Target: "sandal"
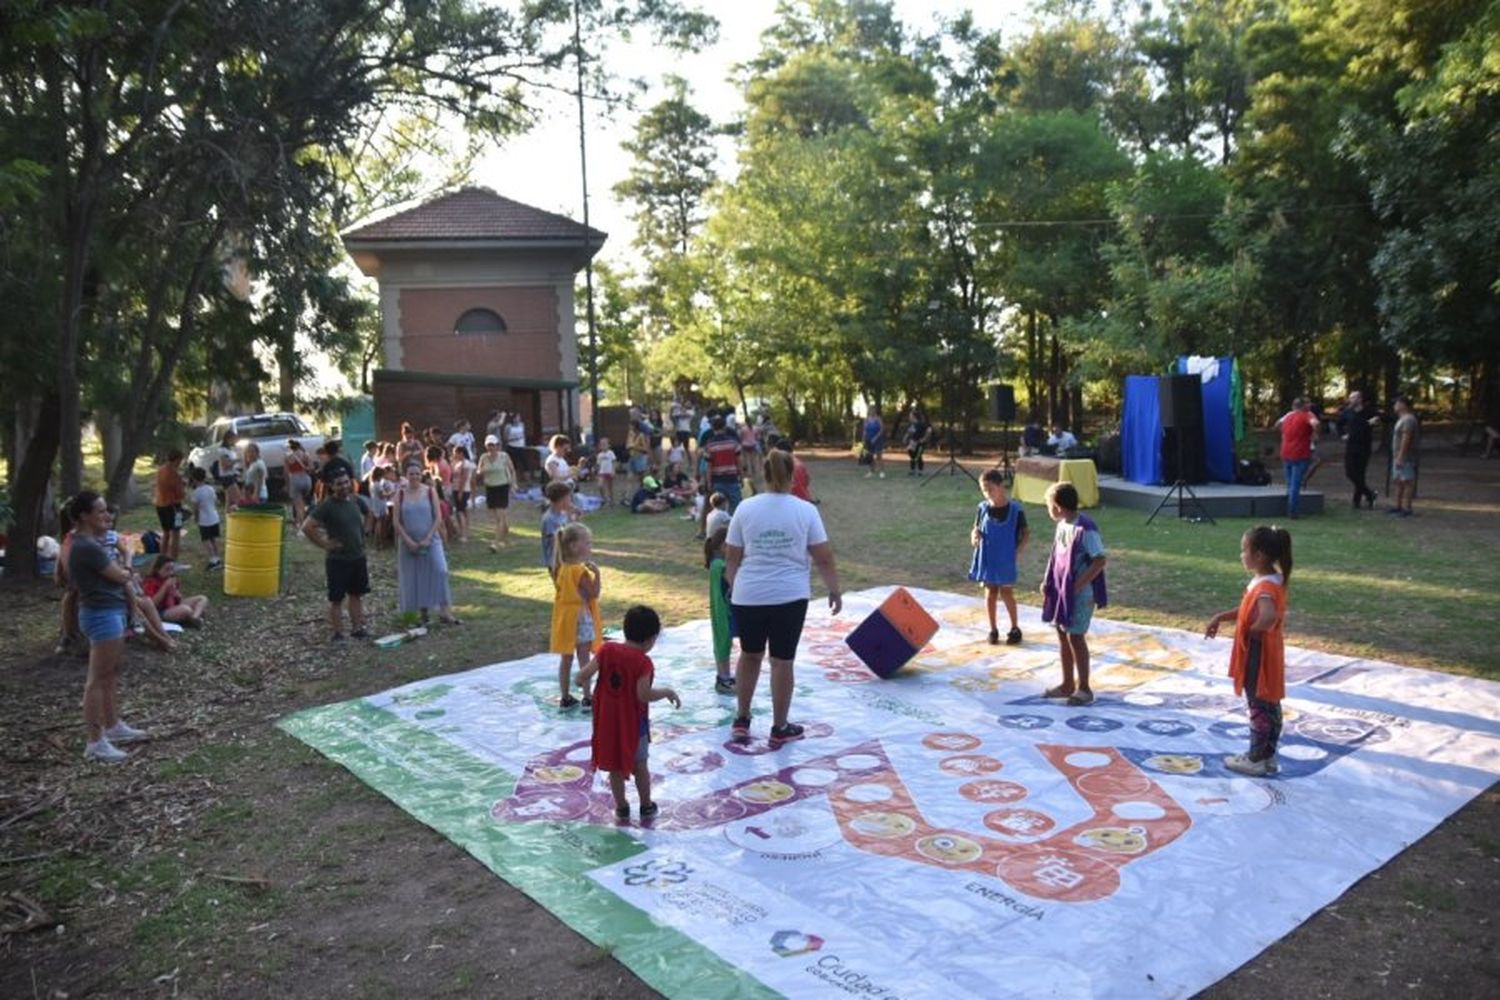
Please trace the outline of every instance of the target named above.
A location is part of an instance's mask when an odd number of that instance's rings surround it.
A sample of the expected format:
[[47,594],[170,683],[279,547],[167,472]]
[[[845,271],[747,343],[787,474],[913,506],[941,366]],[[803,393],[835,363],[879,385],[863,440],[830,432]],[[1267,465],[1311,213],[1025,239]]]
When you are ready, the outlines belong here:
[[640,817],[643,821],[652,819],[658,815],[659,811],[659,806],[655,801],[641,805],[639,812]]
[[1049,699],[1066,699],[1071,697],[1074,693],[1073,689],[1060,684],[1044,691],[1043,697]]
[[579,703],[579,700],[570,695],[561,698],[558,704],[559,709],[571,709],[577,707]]
[[1070,707],[1082,707],[1090,705],[1094,703],[1095,697],[1092,691],[1088,689],[1080,689],[1067,698],[1066,704]]

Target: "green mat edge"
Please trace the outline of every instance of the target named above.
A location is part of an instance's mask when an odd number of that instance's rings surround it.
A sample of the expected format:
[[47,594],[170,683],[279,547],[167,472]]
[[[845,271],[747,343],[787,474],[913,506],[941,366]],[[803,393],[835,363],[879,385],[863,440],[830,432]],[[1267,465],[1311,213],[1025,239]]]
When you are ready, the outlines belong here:
[[[782,995],[675,928],[659,924],[650,916],[586,877],[586,872],[599,865],[561,847],[547,846],[550,856],[579,860],[573,871],[555,865],[521,864],[514,856],[519,841],[541,841],[548,826],[566,826],[578,836],[627,857],[644,851],[647,847],[622,832],[584,823],[502,825],[489,818],[487,807],[478,823],[472,806],[459,806],[472,821],[444,826],[444,810],[433,807],[426,797],[403,793],[420,778],[386,763],[368,744],[328,738],[328,722],[355,715],[382,729],[396,729],[402,741],[425,746],[428,752],[455,761],[455,770],[469,769],[494,776],[494,784],[471,790],[474,797],[492,803],[512,793],[516,777],[380,707],[358,699],[299,711],[276,722],[276,727],[338,764],[414,818],[456,844],[499,877],[538,903],[596,946],[602,947],[651,987],[668,996],[774,998]],[[375,782],[382,776],[401,778],[383,787]]]

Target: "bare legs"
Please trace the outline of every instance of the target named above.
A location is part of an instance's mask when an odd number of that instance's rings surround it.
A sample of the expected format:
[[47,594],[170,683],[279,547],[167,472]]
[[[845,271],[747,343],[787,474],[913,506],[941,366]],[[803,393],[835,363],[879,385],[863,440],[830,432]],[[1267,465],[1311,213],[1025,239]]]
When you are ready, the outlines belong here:
[[[782,727],[786,725],[795,684],[794,671],[794,661],[771,657],[771,690],[774,727]],[[763,653],[751,653],[741,650],[736,669],[735,679],[739,718],[749,718],[751,714],[751,704],[758,683],[762,661],[765,657]]]
[[[648,761],[637,761],[634,767],[633,775],[640,806],[644,808],[651,804],[651,785]],[[609,771],[608,776],[611,790],[617,810],[629,808],[625,793],[625,782],[627,771]]]
[[90,743],[96,742],[103,738],[104,731],[119,722],[117,703],[118,670],[123,657],[125,639],[121,638],[99,642],[91,642],[87,677],[84,690],[82,708]]
[[1091,691],[1089,680],[1090,656],[1086,635],[1069,635],[1064,629],[1058,628],[1058,633],[1061,664],[1063,677],[1061,694],[1069,694],[1079,691],[1086,692]]

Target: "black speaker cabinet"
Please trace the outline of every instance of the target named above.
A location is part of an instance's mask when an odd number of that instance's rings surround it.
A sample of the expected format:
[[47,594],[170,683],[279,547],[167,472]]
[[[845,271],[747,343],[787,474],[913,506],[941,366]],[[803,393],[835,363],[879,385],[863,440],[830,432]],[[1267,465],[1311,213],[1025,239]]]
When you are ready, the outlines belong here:
[[1016,407],[1014,387],[1008,384],[997,384],[989,386],[989,416],[992,421],[1004,423],[1014,423],[1016,416]]
[[1201,378],[1196,375],[1172,375],[1162,377],[1158,383],[1161,425],[1165,429],[1201,429],[1203,425]]

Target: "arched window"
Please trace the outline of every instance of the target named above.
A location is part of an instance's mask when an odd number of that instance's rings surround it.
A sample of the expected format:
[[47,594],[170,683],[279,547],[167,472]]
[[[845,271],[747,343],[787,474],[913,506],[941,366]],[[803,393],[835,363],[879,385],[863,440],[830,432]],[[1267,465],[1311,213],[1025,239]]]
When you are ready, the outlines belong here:
[[506,324],[500,315],[490,309],[478,308],[468,310],[459,317],[454,332],[459,335],[470,334],[501,334],[507,331]]

